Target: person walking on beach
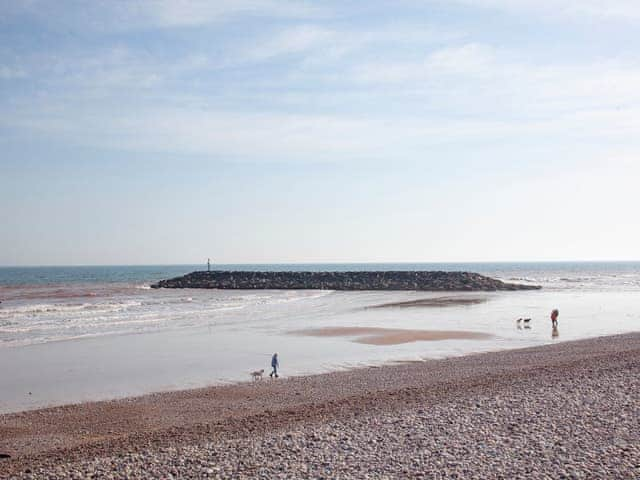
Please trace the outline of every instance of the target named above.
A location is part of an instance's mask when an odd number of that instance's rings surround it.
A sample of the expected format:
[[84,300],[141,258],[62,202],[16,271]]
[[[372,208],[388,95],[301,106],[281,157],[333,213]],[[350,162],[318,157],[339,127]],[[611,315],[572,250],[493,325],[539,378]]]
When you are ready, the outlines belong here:
[[553,311],[552,309],[551,315],[552,327],[557,327],[558,322],[557,321],[559,315],[559,311],[558,309],[554,309]]
[[271,362],[272,372],[270,373],[270,377],[272,377],[275,375],[276,378],[278,378],[277,368],[279,367],[278,354],[274,353],[272,357]]

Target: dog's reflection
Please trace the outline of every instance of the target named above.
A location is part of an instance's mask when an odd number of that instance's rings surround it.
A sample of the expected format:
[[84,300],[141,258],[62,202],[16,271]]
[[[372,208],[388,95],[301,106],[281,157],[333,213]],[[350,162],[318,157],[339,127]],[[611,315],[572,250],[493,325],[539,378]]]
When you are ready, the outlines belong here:
[[558,327],[556,326],[552,326],[552,335],[551,333],[552,338],[557,338],[559,335]]
[[529,329],[531,328],[529,324],[531,322],[531,318],[518,318],[516,322],[517,324],[517,329],[520,330],[525,329]]

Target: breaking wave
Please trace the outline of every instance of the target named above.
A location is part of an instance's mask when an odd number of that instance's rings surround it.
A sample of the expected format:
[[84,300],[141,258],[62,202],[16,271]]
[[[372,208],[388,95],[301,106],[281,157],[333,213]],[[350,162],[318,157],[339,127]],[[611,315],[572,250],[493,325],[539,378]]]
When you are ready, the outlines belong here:
[[257,324],[269,321],[270,309],[289,309],[298,303],[313,302],[331,293],[330,291],[270,291],[248,292],[206,290],[189,292],[188,297],[182,290],[162,291],[134,287],[129,289],[126,295],[112,295],[108,297],[96,298],[92,301],[81,301],[77,298],[58,298],[56,302],[34,302],[19,298],[0,304],[0,346],[15,346],[108,335],[138,333],[213,325],[235,327],[240,325]]

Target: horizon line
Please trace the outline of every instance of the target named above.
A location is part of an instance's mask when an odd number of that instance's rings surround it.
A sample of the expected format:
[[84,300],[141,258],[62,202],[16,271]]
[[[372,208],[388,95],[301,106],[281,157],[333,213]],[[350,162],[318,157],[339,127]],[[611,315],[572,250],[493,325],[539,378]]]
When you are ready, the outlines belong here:
[[[577,260],[483,260],[461,261],[354,261],[304,262],[228,262],[222,263],[212,262],[210,266],[245,265],[381,265],[398,264],[402,265],[417,264],[527,264],[554,263],[640,263],[639,259],[599,259],[595,260],[587,259],[579,259]],[[0,268],[70,268],[93,267],[158,267],[199,266],[197,265],[207,266],[207,262],[199,262],[197,263],[134,263],[128,264],[124,263],[104,264],[28,264],[0,265]]]

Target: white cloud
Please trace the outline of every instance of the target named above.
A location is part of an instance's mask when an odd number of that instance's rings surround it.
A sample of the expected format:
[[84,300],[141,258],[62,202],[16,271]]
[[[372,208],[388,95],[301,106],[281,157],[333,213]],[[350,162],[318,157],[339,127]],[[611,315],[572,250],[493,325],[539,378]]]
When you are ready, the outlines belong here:
[[414,117],[397,118],[342,115],[267,113],[242,113],[192,106],[106,106],[87,108],[77,101],[57,104],[43,104],[33,110],[18,108],[0,121],[0,125],[9,126],[35,136],[49,138],[69,144],[102,148],[116,148],[147,153],[198,154],[227,159],[241,157],[259,161],[348,161],[360,159],[420,158],[432,147],[444,144],[467,144],[475,142],[499,142],[506,139],[523,141],[553,137],[560,138],[567,142],[598,139],[603,144],[613,139],[619,146],[640,135],[640,109],[631,109],[567,114],[544,120],[457,119]]
[[323,10],[309,2],[295,2],[287,0],[229,0],[225,1],[193,0],[148,0],[139,4],[138,9],[141,17],[145,17],[158,26],[186,26],[201,25],[218,21],[225,18],[241,15],[249,15],[271,17],[281,17],[304,18],[319,15]]
[[[528,60],[522,53],[475,42],[464,43],[465,36],[440,29],[393,24],[358,29],[307,21],[275,30],[273,26],[259,38],[248,36],[246,45],[228,44],[223,53],[193,51],[187,54],[121,46],[99,50],[78,48],[73,54],[59,52],[28,63],[30,76],[40,78],[38,97],[13,97],[10,108],[3,109],[3,125],[66,142],[106,148],[114,146],[139,151],[282,158],[327,157],[338,159],[390,155],[402,151],[413,153],[437,144],[566,135],[575,138],[617,138],[624,144],[640,133],[640,63],[633,59],[607,59],[576,65],[559,58],[553,63]],[[161,16],[152,22],[179,25],[247,11],[276,11],[265,1],[211,4],[200,2],[146,2],[136,4],[140,12],[127,12],[131,17]],[[1,78],[17,78],[23,71],[0,66]],[[263,63],[282,59],[273,70],[261,68]],[[482,5],[499,5],[500,1],[483,0]],[[232,73],[225,79],[227,65]],[[239,65],[248,70],[234,70]]]
[[353,76],[355,80],[364,83],[414,83],[437,77],[452,75],[474,76],[485,75],[495,66],[494,54],[491,48],[476,44],[468,44],[456,47],[451,47],[435,50],[423,59],[419,60],[387,62],[384,60],[353,66]]
[[28,77],[26,71],[20,68],[11,67],[4,65],[0,65],[0,79],[4,80],[19,79]]
[[640,103],[640,91],[637,87],[640,81],[640,62],[636,61],[612,59],[581,64],[528,62],[518,57],[516,53],[477,44],[467,44],[433,51],[423,59],[410,61],[382,61],[354,66],[349,77],[359,85],[371,88],[384,86],[402,91],[453,111],[474,111],[499,118],[506,113],[516,112],[520,115],[535,117],[552,117],[569,112],[582,114],[586,111],[626,109]]
[[49,0],[31,0],[22,2],[7,2],[0,5],[0,18],[26,14],[38,19],[44,23],[60,27],[83,30],[112,31],[120,31],[140,29],[190,27],[212,24],[241,16],[251,16],[271,18],[314,18],[326,16],[327,12],[323,8],[306,1],[276,0],[141,0],[133,2],[112,0],[97,0],[90,2],[75,0],[67,1],[65,5]]
[[264,41],[259,43],[240,55],[243,61],[259,61],[269,59],[283,55],[300,53],[311,50],[325,47],[329,44],[335,42],[339,34],[331,30],[312,25],[299,25],[276,33]]
[[50,91],[57,90],[77,96],[82,96],[91,90],[104,96],[143,90],[162,92],[168,83],[212,67],[212,60],[205,54],[196,52],[181,56],[166,57],[139,50],[133,50],[125,46],[116,46],[110,48],[88,51],[75,51],[62,54],[42,56],[38,55],[21,59],[25,63],[29,63],[33,72],[32,79]]
[[636,0],[455,0],[459,3],[474,7],[498,9],[516,13],[536,13],[553,17],[578,17],[608,20],[636,21],[640,20],[640,3]]
[[176,154],[203,154],[221,157],[246,157],[304,161],[311,160],[343,161],[352,158],[382,158],[387,155],[396,155],[400,152],[448,142],[499,136],[518,130],[520,126],[488,121],[459,121],[449,122],[409,118],[402,121],[342,115],[267,113],[242,113],[186,106],[182,107],[127,107],[123,105],[86,108],[79,99],[74,102],[64,102],[38,105],[35,109],[18,108],[0,120],[0,124],[70,144],[148,152],[164,152]]
[[[51,55],[36,55],[22,60],[26,63],[31,62],[43,83],[67,89],[83,89],[101,91],[105,94],[125,89],[154,89],[159,91],[172,81],[181,77],[185,80],[199,73],[201,84],[209,76],[228,68],[249,67],[287,57],[284,61],[290,62],[286,75],[289,79],[303,75],[305,71],[312,71],[316,80],[342,80],[336,70],[342,62],[348,62],[379,50],[382,44],[385,48],[398,48],[427,49],[432,43],[458,38],[459,34],[436,28],[399,25],[368,29],[361,32],[329,28],[314,24],[303,23],[262,33],[259,38],[249,37],[247,43],[228,46],[222,51],[196,50],[182,56],[176,53],[167,55],[138,48],[134,50],[125,44],[102,49],[86,51],[80,48]],[[445,58],[445,51],[434,56],[434,62],[442,64],[442,68],[459,69],[462,64],[454,58]],[[482,47],[471,45],[449,52],[450,56],[467,56],[469,61]],[[260,75],[250,81],[256,86],[266,82],[276,86],[280,79]]]
[[[125,48],[114,48],[92,58],[64,58],[47,66],[59,76],[46,84],[60,87],[36,98],[14,98],[11,108],[4,108],[2,124],[39,137],[103,148],[115,147],[136,151],[203,154],[216,156],[294,159],[345,159],[404,155],[405,159],[436,144],[483,141],[522,140],[555,136],[570,142],[585,139],[629,145],[640,135],[640,63],[617,60],[576,65],[526,63],[511,52],[471,43],[432,50],[420,61],[364,63],[342,77],[336,72],[331,84],[317,83],[317,72],[300,72],[302,85],[307,77],[312,88],[292,102],[287,84],[273,85],[268,93],[271,107],[253,106],[264,94],[253,79],[248,86],[230,87],[219,96],[173,89],[170,85],[175,78],[212,67],[209,57],[196,54],[170,61],[133,53]],[[262,52],[265,57],[303,50],[315,57],[315,49],[336,43],[335,32],[308,27],[283,32]],[[372,113],[356,106],[378,103],[384,108]],[[396,111],[385,112],[385,107],[400,105]],[[334,103],[324,111],[325,98]],[[143,88],[148,95],[135,96]],[[282,113],[287,110],[301,113]]]
[[472,43],[460,46],[441,49],[434,52],[429,56],[425,65],[428,70],[443,74],[469,75],[486,74],[488,69],[494,64],[494,53],[491,48],[481,45]]
[[306,68],[322,68],[335,65],[350,58],[364,55],[368,56],[392,49],[418,51],[425,49],[434,44],[441,44],[461,37],[461,33],[432,26],[405,24],[391,24],[362,30],[328,27],[318,24],[304,23],[269,32],[263,32],[256,38],[252,38],[250,45],[229,53],[228,64],[240,64],[266,61],[293,54],[297,55],[297,65]]

